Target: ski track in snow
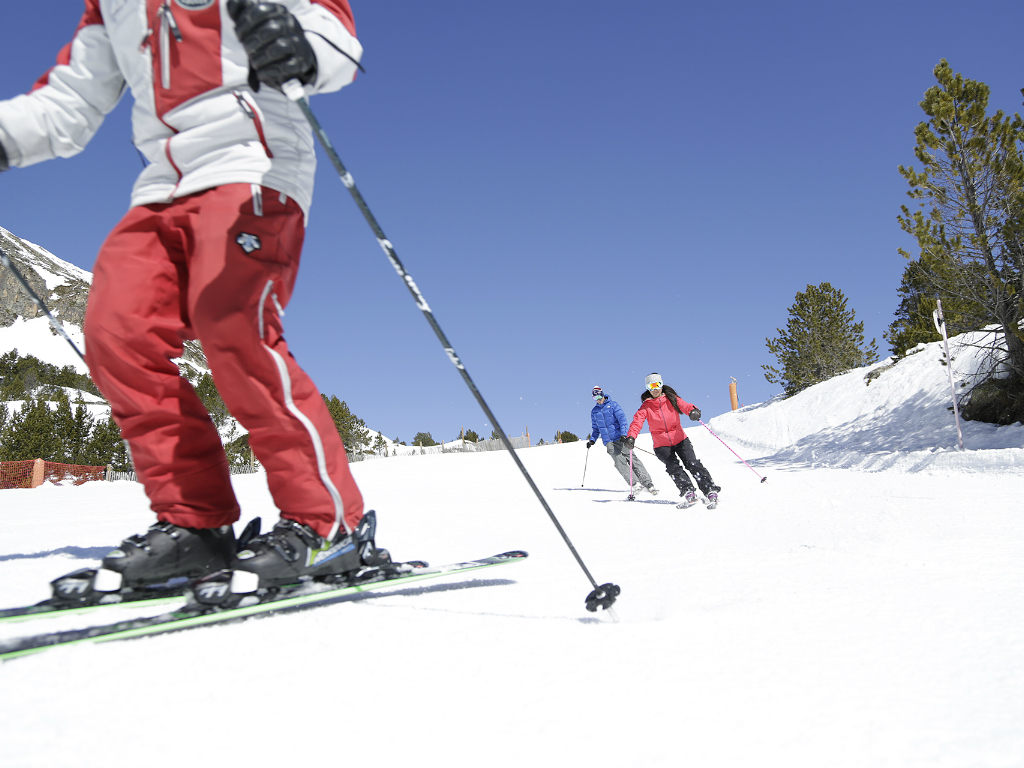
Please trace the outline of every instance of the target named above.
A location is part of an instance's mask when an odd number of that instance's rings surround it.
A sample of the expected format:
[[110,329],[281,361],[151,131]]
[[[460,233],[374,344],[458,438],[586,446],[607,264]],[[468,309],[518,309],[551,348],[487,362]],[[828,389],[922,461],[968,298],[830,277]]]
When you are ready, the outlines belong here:
[[[529,561],[469,577],[412,585],[326,608],[144,639],[56,650],[0,664],[0,746],[3,766],[106,766],[130,755],[151,766],[269,764],[313,758],[346,764],[609,766],[963,767],[1024,765],[1024,526],[1021,501],[1024,427],[964,424],[965,452],[959,452],[948,404],[949,381],[932,345],[864,385],[865,370],[852,372],[791,398],[716,417],[708,424],[768,482],[764,483],[700,424],[686,426],[698,456],[723,488],[720,508],[676,510],[677,496],[644,433],[637,450],[662,494],[625,501],[628,491],[599,444],[588,457],[583,442],[518,452],[597,581],[619,583],[618,625],[583,608],[591,586],[505,452],[398,457],[356,464],[352,470],[380,519],[378,541],[400,559],[421,558],[437,564],[522,548]],[[110,546],[153,522],[139,484],[118,482],[0,492],[0,572],[4,607],[44,599],[50,578],[95,562]],[[260,514],[267,529],[277,517],[263,474],[234,477],[245,520]],[[3,638],[60,625],[64,618],[0,627]]]

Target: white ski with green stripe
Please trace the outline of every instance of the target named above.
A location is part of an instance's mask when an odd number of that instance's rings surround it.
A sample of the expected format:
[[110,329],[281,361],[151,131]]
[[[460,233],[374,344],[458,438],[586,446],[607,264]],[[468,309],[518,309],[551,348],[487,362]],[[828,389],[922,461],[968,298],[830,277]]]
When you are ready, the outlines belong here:
[[[237,607],[223,608],[202,604],[191,599],[178,610],[156,616],[67,631],[41,634],[0,641],[0,660],[7,660],[54,648],[148,636],[259,616],[340,602],[370,591],[399,586],[419,581],[466,573],[527,559],[527,552],[511,551],[483,559],[433,567],[418,567],[374,574],[370,580],[354,583],[333,585],[320,582],[311,582],[265,595],[244,596]],[[91,606],[87,608],[71,610],[84,612],[102,606]],[[68,615],[68,611],[59,611],[56,615]],[[168,602],[176,598],[159,598]],[[124,604],[139,606],[140,602]]]

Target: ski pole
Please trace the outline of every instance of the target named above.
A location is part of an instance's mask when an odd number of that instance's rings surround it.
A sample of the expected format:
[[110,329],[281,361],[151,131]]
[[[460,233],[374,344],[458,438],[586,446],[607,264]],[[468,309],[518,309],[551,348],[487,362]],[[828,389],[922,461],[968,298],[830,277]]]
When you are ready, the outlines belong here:
[[630,491],[629,500],[635,500],[635,495],[633,489],[634,485],[633,460],[633,451],[631,447],[630,452]]
[[585,465],[584,469],[583,478],[581,481],[581,488],[585,487],[584,486],[585,476],[589,455],[589,446],[586,452]]
[[14,265],[5,251],[0,247],[0,261],[15,277],[21,287],[35,305],[47,318],[54,331],[64,338],[83,362],[85,364],[85,358],[79,348],[65,331],[62,325],[50,312],[43,301],[32,289],[21,273]]
[[473,381],[461,360],[441,329],[428,304],[411,276],[404,267],[355,184],[354,179],[345,167],[324,130],[310,108],[301,85],[296,79],[283,84],[282,89],[285,95],[298,105],[337,172],[342,182],[349,191],[370,227],[383,251],[404,283],[452,362],[491,423],[499,433],[501,440],[593,587],[585,602],[588,611],[606,610],[617,621],[612,605],[620,593],[620,587],[610,582],[598,585],[513,447],[510,441]]
[[766,477],[764,477],[759,474],[729,446],[704,422],[700,419],[700,423],[743,463],[760,478],[761,483],[766,483]]

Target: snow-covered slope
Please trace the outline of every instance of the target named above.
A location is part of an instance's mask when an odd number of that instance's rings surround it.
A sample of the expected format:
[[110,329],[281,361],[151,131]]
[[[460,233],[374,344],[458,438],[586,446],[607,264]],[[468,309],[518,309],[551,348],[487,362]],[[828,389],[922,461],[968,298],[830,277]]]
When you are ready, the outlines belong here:
[[[723,488],[720,508],[676,510],[674,489],[642,434],[635,454],[649,469],[662,495],[626,502],[626,487],[599,446],[588,452],[582,442],[525,449],[519,454],[597,581],[621,585],[617,625],[583,610],[590,584],[505,452],[394,457],[353,465],[366,500],[380,514],[379,541],[400,558],[420,557],[437,563],[521,547],[532,555],[526,563],[448,584],[436,582],[313,611],[129,642],[69,648],[0,665],[0,763],[6,766],[107,766],[119,754],[151,766],[273,765],[311,758],[352,765],[665,767],[757,768],[999,768],[1024,765],[1024,535],[1020,427],[964,426],[968,452],[953,451],[955,432],[943,398],[949,382],[933,351],[925,349],[866,385],[859,370],[793,398],[713,419],[709,425],[768,478],[764,484],[701,425],[687,426],[698,455]],[[114,543],[153,521],[138,484],[118,482],[0,491],[0,579],[4,606],[42,599],[54,576],[95,562]],[[234,477],[245,520],[260,514],[267,526],[277,517],[263,474]],[[63,624],[50,620],[0,628],[0,637]]]
[[[792,462],[815,466],[913,470],[930,469],[1024,469],[1024,424],[1001,427],[978,422],[960,421],[964,444],[969,454],[959,453],[948,370],[943,363],[942,342],[923,345],[894,365],[891,359],[839,376],[808,389],[789,399],[778,399],[715,418],[713,428],[727,441],[731,438],[751,454],[776,462]],[[991,333],[983,332],[962,335],[950,340],[954,382],[959,392],[973,385],[977,373],[988,363]]]

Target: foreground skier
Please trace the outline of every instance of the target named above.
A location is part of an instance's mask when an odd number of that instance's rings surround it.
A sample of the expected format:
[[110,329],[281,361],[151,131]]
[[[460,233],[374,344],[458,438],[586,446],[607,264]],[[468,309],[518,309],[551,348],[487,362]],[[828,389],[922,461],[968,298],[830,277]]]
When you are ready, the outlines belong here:
[[[281,316],[294,288],[316,165],[313,138],[301,111],[279,91],[280,84],[297,78],[308,94],[335,91],[352,81],[362,53],[347,0],[284,0],[279,4],[242,0],[85,0],[85,11],[72,40],[30,93],[0,103],[0,171],[76,154],[84,148],[128,86],[134,95],[133,140],[148,162],[133,187],[129,211],[104,242],[96,261],[84,329],[89,369],[130,446],[134,465],[159,522],[145,533],[130,537],[105,557],[92,587],[103,592],[181,582],[228,567],[256,574],[260,586],[349,572],[387,557],[374,548],[374,513],[364,514],[362,496],[349,470],[342,441],[315,385],[295,362],[283,337]],[[187,339],[200,339],[219,390],[230,411],[249,432],[250,445],[264,467],[281,521],[237,554],[232,524],[240,518],[221,441],[199,398],[174,363]]]

